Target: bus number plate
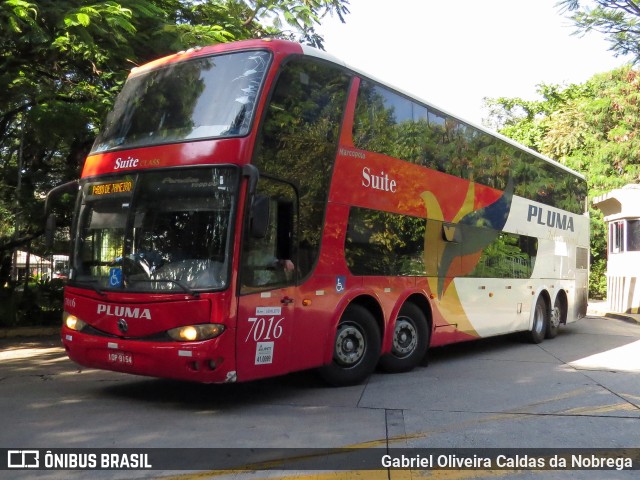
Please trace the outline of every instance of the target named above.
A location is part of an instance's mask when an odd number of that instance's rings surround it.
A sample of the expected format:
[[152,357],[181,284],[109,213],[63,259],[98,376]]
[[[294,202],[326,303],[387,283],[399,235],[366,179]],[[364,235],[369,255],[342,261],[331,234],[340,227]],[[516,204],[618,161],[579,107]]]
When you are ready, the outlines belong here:
[[127,365],[132,366],[133,364],[133,356],[131,353],[123,352],[108,352],[108,358],[109,362],[123,365]]

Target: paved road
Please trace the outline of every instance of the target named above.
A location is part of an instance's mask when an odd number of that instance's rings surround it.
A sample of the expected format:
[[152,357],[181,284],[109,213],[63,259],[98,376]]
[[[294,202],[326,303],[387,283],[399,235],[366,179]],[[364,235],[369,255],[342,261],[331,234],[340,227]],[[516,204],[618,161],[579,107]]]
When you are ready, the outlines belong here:
[[[601,317],[588,317],[561,330],[558,338],[536,345],[522,343],[510,336],[432,350],[428,364],[406,374],[374,374],[366,384],[338,389],[327,387],[310,371],[241,385],[198,385],[83,369],[68,361],[56,337],[0,340],[0,448],[218,447],[287,448],[325,447],[472,448],[497,447],[530,448],[640,448],[640,325]],[[462,471],[382,471],[306,474],[318,479],[351,478],[471,478],[498,476],[504,478],[636,478],[638,472],[590,472]],[[91,472],[91,478],[155,478],[166,474],[182,479],[216,477],[215,473],[154,472]],[[87,478],[87,471],[63,475],[52,472],[25,472],[5,478]],[[292,473],[239,474],[243,478],[257,478],[292,475]]]

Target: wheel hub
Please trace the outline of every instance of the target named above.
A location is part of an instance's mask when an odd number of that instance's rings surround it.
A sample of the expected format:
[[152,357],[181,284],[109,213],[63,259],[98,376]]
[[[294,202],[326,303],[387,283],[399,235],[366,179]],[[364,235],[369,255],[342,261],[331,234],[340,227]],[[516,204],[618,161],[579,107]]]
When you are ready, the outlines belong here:
[[399,318],[396,323],[393,341],[393,353],[397,356],[403,357],[412,353],[415,349],[417,345],[417,341],[418,337],[417,332],[413,323],[403,318]]
[[551,313],[550,321],[553,328],[560,326],[560,317],[561,313],[560,312],[560,308],[556,307],[554,307]]
[[536,332],[540,333],[543,331],[544,327],[544,311],[542,306],[537,306],[535,311],[534,320],[534,325],[533,327]]
[[365,339],[361,331],[352,325],[344,325],[339,329],[335,345],[335,356],[337,361],[343,365],[352,366],[359,362],[361,360],[365,350]]

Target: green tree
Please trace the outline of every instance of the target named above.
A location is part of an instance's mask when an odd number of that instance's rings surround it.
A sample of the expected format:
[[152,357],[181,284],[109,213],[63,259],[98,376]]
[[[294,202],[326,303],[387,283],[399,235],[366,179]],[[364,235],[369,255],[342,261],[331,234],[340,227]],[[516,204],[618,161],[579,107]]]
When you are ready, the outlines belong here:
[[577,28],[577,33],[586,33],[594,30],[605,34],[611,43],[611,50],[617,55],[631,55],[637,63],[640,59],[640,2],[633,0],[561,0],[558,4],[564,12],[569,14]]
[[[565,86],[540,85],[538,91],[542,100],[531,101],[503,98],[485,100],[491,112],[490,122],[495,126],[499,126],[502,133],[584,174],[588,182],[590,199],[626,184],[640,183],[640,74],[629,65],[609,72],[596,75],[583,84]],[[605,295],[602,275],[605,270],[606,254],[606,234],[601,212],[591,207],[592,224],[591,235],[591,268],[590,293],[594,298]]]
[[[117,0],[88,2],[84,0],[3,0],[0,5],[0,286],[6,282],[11,249],[38,237],[41,232],[43,194],[53,186],[78,177],[85,157],[101,125],[130,69],[151,59],[189,47],[257,37],[274,36],[289,38],[322,47],[322,39],[314,29],[325,15],[337,15],[342,19],[348,12],[348,0],[213,0],[205,2],[189,0]],[[69,212],[70,196],[59,214]]]

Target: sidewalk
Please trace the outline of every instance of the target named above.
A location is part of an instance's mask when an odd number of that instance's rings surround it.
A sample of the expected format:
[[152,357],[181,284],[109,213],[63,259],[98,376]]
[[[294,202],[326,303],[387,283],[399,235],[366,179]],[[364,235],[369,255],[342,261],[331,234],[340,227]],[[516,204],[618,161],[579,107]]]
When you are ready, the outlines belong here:
[[8,328],[0,327],[0,339],[23,337],[37,337],[58,335],[60,331],[61,326],[57,326],[53,327],[49,326],[44,327],[32,326],[27,327],[14,327]]
[[587,315],[592,316],[599,316],[616,319],[622,320],[634,323],[640,324],[640,314],[626,313],[608,312],[608,305],[606,301],[596,300],[589,300]]

